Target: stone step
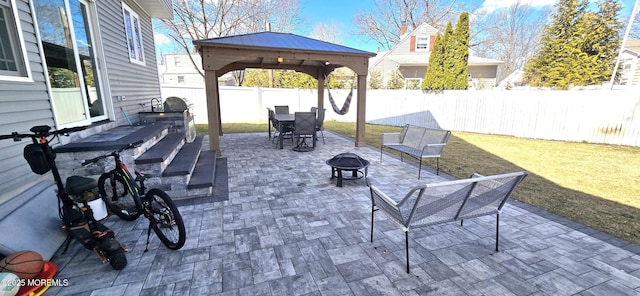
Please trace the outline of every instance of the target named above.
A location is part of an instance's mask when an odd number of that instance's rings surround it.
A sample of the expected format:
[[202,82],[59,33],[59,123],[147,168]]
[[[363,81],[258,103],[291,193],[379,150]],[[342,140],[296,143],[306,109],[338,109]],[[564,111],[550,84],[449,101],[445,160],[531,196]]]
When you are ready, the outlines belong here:
[[191,143],[184,144],[180,150],[176,155],[171,163],[166,168],[162,174],[163,177],[168,177],[177,176],[188,175],[192,173],[197,161],[200,151],[202,145],[203,137],[202,135],[198,135],[195,140]]
[[171,155],[173,151],[178,150],[184,143],[184,135],[176,133],[168,133],[164,138],[138,157],[135,161],[136,164],[146,164],[166,161]]
[[140,170],[149,175],[158,176],[162,174],[170,164],[182,148],[185,142],[184,135],[180,133],[168,133],[164,138],[156,143],[140,156],[135,159],[136,169]]
[[199,157],[189,183],[186,189],[194,189],[214,186],[217,151],[202,151]]

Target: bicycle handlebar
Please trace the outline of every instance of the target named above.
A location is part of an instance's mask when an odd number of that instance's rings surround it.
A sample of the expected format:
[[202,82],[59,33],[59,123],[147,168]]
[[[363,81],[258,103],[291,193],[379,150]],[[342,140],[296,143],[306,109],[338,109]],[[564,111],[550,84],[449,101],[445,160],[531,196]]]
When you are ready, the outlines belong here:
[[11,139],[17,142],[24,138],[36,138],[52,136],[59,135],[64,135],[68,136],[70,133],[80,131],[85,129],[89,126],[84,126],[68,128],[64,128],[59,130],[51,131],[51,127],[47,125],[42,125],[38,126],[34,126],[29,130],[33,133],[28,133],[21,134],[23,133],[14,132],[8,135],[0,135],[0,140]]
[[116,150],[100,156],[86,160],[81,163],[82,167],[96,162],[102,159],[115,156],[121,152],[125,150],[130,149],[136,147],[145,141],[141,140],[133,143],[129,143],[117,149]]

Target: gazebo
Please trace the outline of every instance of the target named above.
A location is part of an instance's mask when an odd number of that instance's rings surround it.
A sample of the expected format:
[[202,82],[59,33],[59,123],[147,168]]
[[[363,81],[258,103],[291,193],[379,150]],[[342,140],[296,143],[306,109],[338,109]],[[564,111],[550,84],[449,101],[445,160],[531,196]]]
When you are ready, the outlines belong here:
[[317,108],[324,108],[324,92],[325,76],[337,68],[347,67],[353,70],[357,75],[357,111],[356,136],[355,147],[366,146],[365,133],[366,86],[369,59],[377,54],[288,33],[266,32],[255,33],[199,40],[193,42],[201,56],[205,77],[209,130],[210,150],[215,150],[220,157],[220,143],[219,138],[222,134],[221,125],[218,77],[230,71],[251,68],[274,69],[289,69],[308,74],[318,80],[318,97]]

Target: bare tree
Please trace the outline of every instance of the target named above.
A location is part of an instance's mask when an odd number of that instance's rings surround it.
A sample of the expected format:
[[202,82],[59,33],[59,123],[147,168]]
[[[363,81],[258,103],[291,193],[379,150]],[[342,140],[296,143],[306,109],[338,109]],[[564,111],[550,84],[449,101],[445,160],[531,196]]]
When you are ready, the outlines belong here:
[[334,22],[332,22],[327,24],[323,23],[316,25],[313,29],[311,36],[316,39],[328,42],[335,43],[340,43],[343,37],[343,33],[338,27],[338,25]]
[[[188,53],[192,63],[196,65],[191,54],[193,50],[192,41],[238,34],[243,34],[263,31],[267,28],[282,32],[290,32],[300,21],[298,0],[173,0],[174,18],[171,20],[161,20],[156,27],[156,31],[166,35]],[[204,77],[204,73],[199,69],[200,74]]]
[[459,13],[463,11],[462,7],[458,4],[456,0],[375,0],[375,7],[370,10],[357,14],[354,18],[358,34],[363,37],[378,43],[383,50],[388,49],[395,45],[401,39],[402,29],[406,24],[409,31],[424,22],[443,30],[448,22],[455,22]]
[[474,27],[476,34],[474,39],[471,44],[471,47],[482,56],[494,58],[504,62],[498,77],[503,78],[515,70],[522,69],[528,58],[534,51],[539,35],[547,20],[548,11],[544,11],[536,10],[522,0],[518,0],[509,7],[495,11],[490,14],[476,14],[476,22]]
[[[633,21],[631,29],[629,33],[628,40],[635,40],[640,39],[640,13],[637,13]],[[626,24],[628,24],[630,16],[624,21],[625,26],[622,26],[626,28]]]

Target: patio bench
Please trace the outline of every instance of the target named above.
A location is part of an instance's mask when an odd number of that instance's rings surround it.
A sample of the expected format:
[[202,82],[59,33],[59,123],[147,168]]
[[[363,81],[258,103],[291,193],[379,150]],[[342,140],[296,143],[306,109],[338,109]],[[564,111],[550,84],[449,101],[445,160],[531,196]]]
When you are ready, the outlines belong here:
[[507,199],[515,188],[526,177],[527,171],[510,173],[490,176],[484,176],[477,174],[473,174],[467,179],[434,183],[422,185],[411,188],[407,194],[399,201],[388,196],[367,179],[370,189],[372,205],[371,219],[371,242],[373,242],[374,212],[381,209],[392,221],[400,225],[405,233],[406,263],[406,270],[409,274],[409,258],[408,231],[412,227],[435,225],[459,220],[462,227],[464,219],[496,214],[496,253],[498,250],[499,216]]
[[406,124],[401,132],[391,133],[382,133],[380,162],[382,162],[382,154],[383,146],[400,152],[401,160],[403,159],[403,154],[407,154],[415,157],[419,159],[419,170],[418,179],[420,179],[421,167],[423,158],[436,158],[436,174],[439,174],[439,159],[442,152],[450,137],[451,132],[447,130],[423,127]]

